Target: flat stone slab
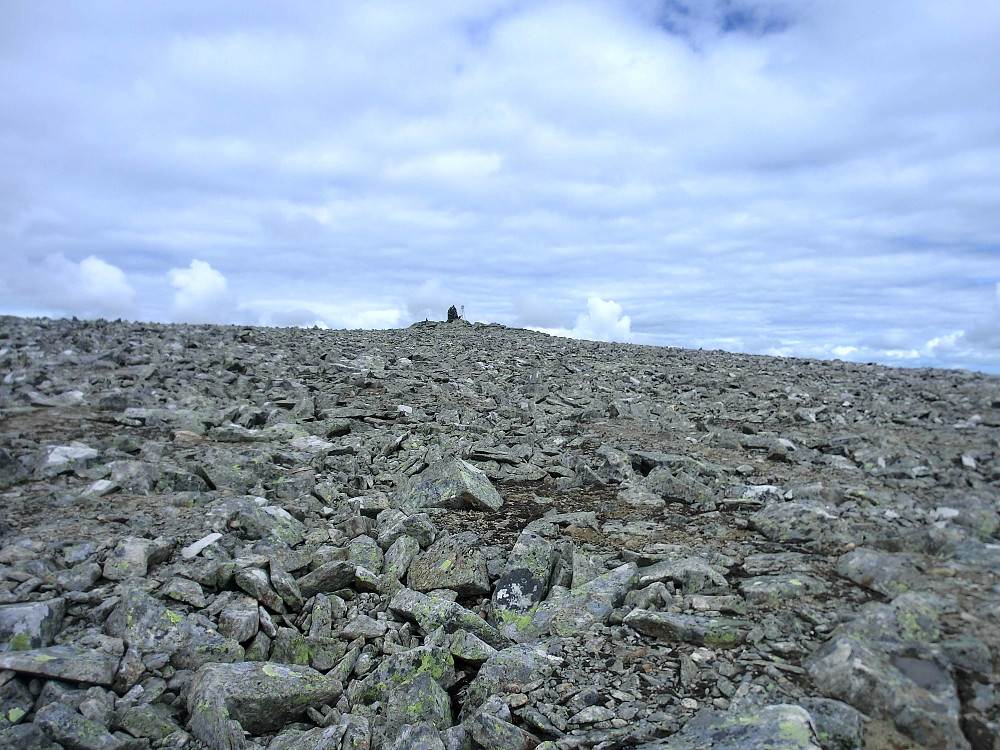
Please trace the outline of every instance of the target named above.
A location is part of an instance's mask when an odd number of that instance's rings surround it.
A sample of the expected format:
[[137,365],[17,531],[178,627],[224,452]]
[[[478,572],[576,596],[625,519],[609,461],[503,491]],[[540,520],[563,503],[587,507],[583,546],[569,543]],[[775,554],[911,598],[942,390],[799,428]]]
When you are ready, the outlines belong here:
[[45,648],[8,652],[0,654],[0,668],[33,675],[105,686],[111,686],[121,658],[124,651],[124,645],[117,656],[97,650],[72,646],[51,646]]
[[684,642],[700,645],[720,647],[733,647],[743,642],[750,629],[749,621],[733,618],[709,617],[635,609],[623,619],[623,623],[642,633],[667,640]]

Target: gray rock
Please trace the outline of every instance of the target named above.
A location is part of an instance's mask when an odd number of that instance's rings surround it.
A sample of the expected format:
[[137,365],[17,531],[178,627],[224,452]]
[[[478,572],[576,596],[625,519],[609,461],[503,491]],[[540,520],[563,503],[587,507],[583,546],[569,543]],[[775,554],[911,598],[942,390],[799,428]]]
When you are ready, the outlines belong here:
[[915,586],[919,586],[921,578],[908,555],[883,552],[869,549],[859,548],[845,554],[838,558],[836,569],[838,574],[861,585],[889,596],[894,596],[908,591]]
[[718,593],[730,588],[723,574],[703,559],[694,557],[664,560],[639,570],[638,587],[644,587],[657,582],[673,581],[682,587],[685,594],[708,593]]
[[420,551],[420,545],[418,541],[410,536],[403,534],[395,539],[387,549],[384,556],[383,569],[386,575],[390,575],[400,581],[407,575],[409,567]]
[[339,633],[340,637],[350,641],[360,637],[370,641],[384,635],[388,627],[385,622],[376,620],[368,616],[359,614],[354,617],[345,624]]
[[126,743],[113,735],[100,723],[87,718],[71,708],[59,703],[50,703],[36,712],[34,722],[43,728],[47,735],[68,750],[125,750]]
[[149,566],[167,560],[175,545],[175,540],[168,538],[160,538],[153,540],[136,537],[126,537],[120,541],[110,553],[104,565],[103,576],[111,580],[119,581],[129,578],[140,578],[147,574]]
[[395,613],[415,621],[428,633],[443,627],[445,632],[452,633],[458,630],[465,630],[479,638],[494,648],[502,649],[510,644],[510,640],[473,612],[456,603],[403,588],[393,596],[388,607]]
[[544,599],[549,589],[549,583],[555,561],[555,549],[552,543],[534,532],[526,531],[520,535],[509,556],[504,571],[497,582],[493,591],[490,614],[493,622],[501,631],[508,631],[516,627],[535,606]]
[[269,663],[242,662],[234,664],[207,664],[198,669],[192,680],[187,699],[190,727],[194,736],[215,750],[233,750],[244,747],[243,730],[258,733],[273,731],[304,714],[308,707],[335,702],[344,689],[341,683],[308,667]]
[[269,561],[270,573],[270,582],[274,589],[288,607],[295,611],[300,610],[304,605],[304,600],[300,588],[292,575],[282,567],[278,560],[272,559]]
[[627,593],[635,586],[638,579],[638,569],[634,563],[626,563],[591,580],[577,588],[553,590],[548,599],[541,602],[528,613],[517,618],[510,618],[500,632],[515,642],[525,642],[552,634],[567,635],[589,628],[596,623],[603,624],[607,623],[614,609],[622,604]]
[[238,586],[257,601],[272,611],[282,613],[286,611],[283,600],[272,586],[267,571],[260,568],[242,568],[237,570],[234,579]]
[[750,525],[771,541],[792,542],[803,542],[816,541],[831,542],[835,540],[839,527],[839,519],[837,515],[826,508],[803,502],[771,503],[749,517]]
[[380,574],[383,568],[384,553],[375,540],[368,535],[359,535],[351,540],[348,546],[348,560],[359,566],[366,568],[375,574]]
[[3,730],[22,721],[35,705],[35,697],[21,680],[2,678],[0,686],[0,730]]
[[194,669],[202,664],[213,661],[228,662],[241,660],[245,655],[238,643],[219,634],[208,619],[198,614],[183,615],[168,608],[137,586],[123,586],[120,601],[105,622],[104,629],[107,634],[123,640],[127,645],[134,646],[142,653],[167,653],[177,668]]
[[466,533],[443,538],[436,541],[424,552],[416,556],[408,567],[407,587],[417,591],[426,592],[444,588],[453,590],[463,597],[477,597],[490,595],[491,590],[486,560],[481,550],[482,540],[474,534]]
[[235,596],[228,601],[219,614],[217,628],[220,635],[241,643],[253,638],[257,634],[260,622],[258,606],[256,600],[248,596]]
[[197,608],[204,608],[207,604],[203,589],[197,582],[184,578],[178,577],[174,577],[164,585],[160,591],[162,595]]
[[743,580],[740,584],[741,592],[748,603],[758,606],[773,606],[785,600],[825,593],[827,589],[826,584],[818,579],[808,575],[781,574],[766,576],[757,576]]
[[57,645],[44,648],[0,653],[0,670],[7,669],[22,673],[71,681],[110,686],[113,682],[121,658],[126,650],[121,642],[107,638],[104,642],[108,650],[101,650],[84,646]]
[[379,513],[377,520],[377,539],[379,546],[386,551],[402,536],[408,536],[416,540],[421,548],[427,548],[434,540],[437,533],[437,528],[426,513],[407,513],[394,509],[390,509]]
[[735,647],[742,643],[750,629],[750,625],[747,621],[733,618],[711,617],[650,611],[635,609],[622,620],[624,624],[640,632],[669,641],[677,641],[701,645],[719,647]]
[[[412,689],[418,691],[427,685],[422,681],[414,688],[418,675],[425,674],[443,690],[452,686],[456,679],[454,660],[450,653],[442,649],[428,646],[422,646],[397,653],[385,659],[370,673],[362,679],[351,683],[347,692],[351,704],[369,706],[375,703],[391,701],[394,695],[398,696]],[[428,695],[428,701],[436,707],[445,701],[438,690],[432,690]],[[444,714],[439,713],[434,721],[440,729]],[[418,717],[412,714],[409,723],[413,723]],[[450,716],[450,698],[449,700],[448,716]]]
[[553,668],[561,663],[561,659],[550,655],[542,648],[533,644],[518,644],[499,651],[486,662],[468,688],[466,701],[462,709],[461,715],[463,721],[471,716],[492,697],[509,691],[533,680],[546,677],[552,673]]
[[493,486],[485,473],[477,467],[459,458],[452,457],[440,460],[398,488],[392,499],[392,503],[400,507],[412,509],[427,508],[457,508],[468,507],[489,510],[498,510],[503,504],[503,499]]
[[41,450],[35,464],[34,474],[36,478],[52,478],[58,475],[88,468],[98,462],[99,451],[80,442],[74,442],[69,445],[48,445]]
[[354,580],[356,566],[352,563],[345,561],[331,561],[320,566],[296,581],[301,594],[306,600],[319,593],[331,593],[346,588],[352,584]]
[[706,747],[715,750],[820,750],[810,715],[806,710],[798,706],[780,704],[763,707],[757,711],[746,713],[731,713],[708,710],[700,712],[678,733],[664,740],[641,745],[636,750],[701,750]]
[[959,724],[959,703],[957,691],[946,666],[933,660],[895,655],[891,656],[852,636],[841,635],[833,638],[808,659],[806,666],[815,684],[826,696],[843,701],[874,717],[891,720],[899,730],[931,750],[967,750],[970,746],[963,736]]
[[4,605],[0,606],[0,651],[33,649],[50,645],[54,637],[61,629],[66,610],[66,601],[62,597],[41,602]]
[[438,731],[448,728],[453,724],[451,702],[451,698],[430,670],[422,670],[400,681],[392,681],[390,687],[382,694],[384,705],[375,726],[388,738],[397,737],[406,726],[426,722]]
[[66,750],[62,746],[51,740],[39,724],[29,723],[9,727],[5,729],[0,729],[0,746],[12,750]]
[[268,504],[263,498],[245,497],[229,498],[229,499],[209,511],[209,517],[214,530],[220,534],[234,529],[240,537],[249,540],[259,540],[271,538],[293,547],[301,542],[305,533],[304,525],[281,508]]
[[433,724],[425,721],[405,725],[397,738],[392,744],[386,746],[391,750],[445,750],[445,746],[438,731]]
[[481,747],[502,750],[531,750],[538,745],[539,740],[527,731],[511,723],[510,714],[499,700],[493,699],[480,708],[467,722],[473,740]]
[[808,697],[800,699],[800,705],[808,711],[812,717],[819,745],[825,750],[859,750],[864,746],[865,726],[865,717],[861,712],[842,702],[825,698]]
[[29,473],[25,466],[8,452],[5,448],[0,447],[0,490],[5,489],[28,478]]

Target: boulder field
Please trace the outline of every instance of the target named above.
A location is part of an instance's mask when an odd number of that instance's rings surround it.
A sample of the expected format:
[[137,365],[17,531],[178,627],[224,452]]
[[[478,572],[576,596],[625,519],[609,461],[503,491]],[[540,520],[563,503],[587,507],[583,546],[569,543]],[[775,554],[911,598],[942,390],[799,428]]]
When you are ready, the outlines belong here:
[[364,331],[177,325],[0,317],[0,747],[29,750],[258,749],[604,750],[924,748],[928,750],[1000,749],[1000,378],[976,373],[770,357],[572,340],[494,325],[423,322],[402,330]]

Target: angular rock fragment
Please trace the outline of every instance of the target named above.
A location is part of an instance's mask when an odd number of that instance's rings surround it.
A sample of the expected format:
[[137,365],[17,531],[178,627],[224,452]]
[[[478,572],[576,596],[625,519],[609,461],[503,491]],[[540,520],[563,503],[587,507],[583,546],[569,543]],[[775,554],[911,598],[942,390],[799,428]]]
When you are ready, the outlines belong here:
[[743,642],[750,629],[748,621],[731,618],[710,617],[662,612],[653,612],[636,608],[623,619],[624,624],[640,632],[669,641],[677,641],[701,645],[719,647],[734,647]]
[[959,726],[959,700],[955,685],[947,668],[935,659],[886,654],[856,637],[842,635],[833,638],[808,659],[807,666],[810,677],[826,696],[843,701],[875,717],[891,720],[899,730],[931,750],[968,750],[969,746]]
[[415,620],[428,634],[442,627],[448,634],[462,629],[476,636],[491,646],[499,649],[510,645],[510,640],[473,612],[456,603],[403,588],[397,592],[390,601],[389,608],[396,614]]
[[25,650],[48,646],[61,628],[66,611],[66,601],[62,597],[43,602],[0,605],[0,651],[13,650]]
[[26,674],[99,685],[111,686],[120,660],[126,650],[120,641],[114,642],[114,639],[107,639],[108,651],[82,646],[60,645],[37,649],[0,653],[0,670],[7,669]]
[[168,558],[175,545],[175,540],[167,538],[160,538],[152,540],[138,537],[126,537],[119,542],[111,552],[104,566],[103,575],[110,580],[120,581],[132,577],[140,578],[146,575],[150,565],[162,562]]
[[872,589],[888,596],[894,596],[905,592],[920,584],[920,575],[907,555],[882,552],[874,550],[859,548],[843,555],[838,559],[836,567],[838,574],[868,588]]
[[700,712],[678,733],[664,740],[638,746],[637,750],[701,750],[706,747],[715,750],[821,750],[809,712],[798,706],[779,704],[764,707],[754,712],[733,714],[710,710]]
[[307,708],[335,702],[344,689],[341,683],[308,667],[269,663],[242,662],[234,664],[205,664],[194,674],[186,701],[193,735],[215,750],[233,750],[244,747],[243,729],[255,734],[275,730],[304,714]]
[[307,599],[319,593],[330,593],[346,588],[354,581],[356,565],[346,561],[333,561],[324,564],[297,580],[298,587],[303,598]]
[[475,597],[489,595],[491,591],[486,560],[481,550],[482,540],[473,533],[464,533],[440,539],[432,544],[426,551],[416,556],[408,567],[407,586],[417,591],[426,592],[444,588],[452,590],[464,597]]
[[393,504],[407,509],[432,508],[456,508],[469,507],[495,511],[503,505],[503,499],[482,470],[459,458],[452,457],[440,460],[402,486],[398,488],[392,499]]

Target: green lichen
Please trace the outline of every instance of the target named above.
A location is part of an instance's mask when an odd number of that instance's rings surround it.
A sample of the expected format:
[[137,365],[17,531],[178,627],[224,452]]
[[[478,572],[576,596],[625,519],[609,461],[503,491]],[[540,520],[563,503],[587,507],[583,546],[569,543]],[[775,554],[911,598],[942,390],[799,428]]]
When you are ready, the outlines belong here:
[[175,625],[179,623],[184,619],[182,615],[172,610],[167,609],[166,613],[166,617]]
[[7,716],[8,721],[12,724],[16,724],[26,715],[26,711],[18,707],[14,707],[8,711]]
[[897,623],[900,635],[903,640],[911,642],[935,642],[941,638],[941,630],[936,626],[934,618],[926,614],[912,611],[902,611],[897,613]]
[[416,672],[426,672],[436,681],[440,680],[444,674],[444,667],[440,661],[435,658],[434,654],[429,652],[422,655],[419,667]]
[[813,733],[811,728],[808,723],[792,720],[779,721],[779,736],[782,740],[790,742],[802,747],[810,747],[813,743]]
[[14,651],[20,651],[29,650],[31,647],[30,638],[27,633],[16,633],[10,640],[10,648]]
[[49,654],[37,654],[33,657],[35,661],[46,662],[58,659],[58,658]]
[[273,677],[278,677],[282,676],[282,672],[270,664],[265,664],[262,668],[263,673],[268,676]]
[[718,630],[710,630],[706,633],[704,641],[706,645],[734,645],[738,640],[738,636],[737,632],[733,630],[720,629]]

